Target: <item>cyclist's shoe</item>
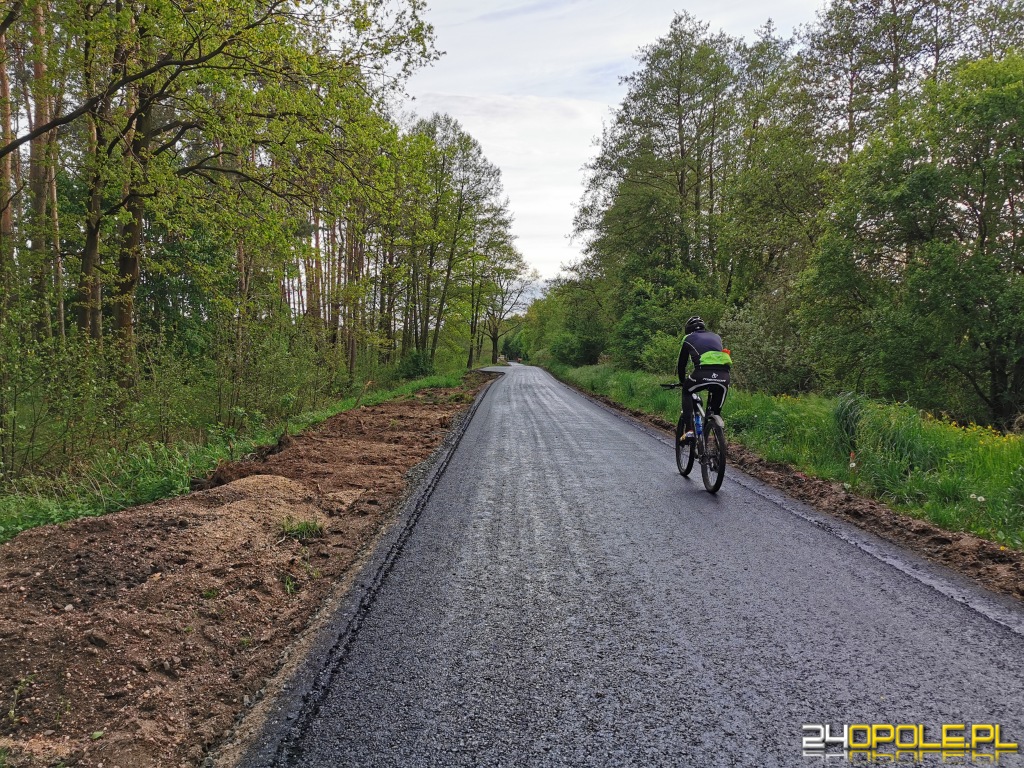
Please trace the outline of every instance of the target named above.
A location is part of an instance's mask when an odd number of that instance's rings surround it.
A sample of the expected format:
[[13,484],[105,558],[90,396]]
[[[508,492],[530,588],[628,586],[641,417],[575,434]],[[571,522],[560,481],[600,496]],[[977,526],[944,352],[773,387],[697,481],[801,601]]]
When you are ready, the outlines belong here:
[[681,436],[680,441],[682,443],[690,442],[695,438],[695,433],[692,431],[687,431]]

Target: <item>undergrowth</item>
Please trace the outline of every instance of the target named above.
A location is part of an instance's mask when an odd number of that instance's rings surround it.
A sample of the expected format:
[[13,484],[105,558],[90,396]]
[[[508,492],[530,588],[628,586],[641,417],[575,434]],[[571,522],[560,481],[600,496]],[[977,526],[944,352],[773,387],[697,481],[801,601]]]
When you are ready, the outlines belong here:
[[85,516],[99,515],[125,508],[187,493],[193,479],[207,475],[222,461],[240,459],[262,446],[275,444],[284,433],[295,434],[359,405],[372,405],[412,394],[423,389],[459,386],[460,377],[453,374],[421,378],[392,388],[364,393],[335,403],[330,407],[301,414],[282,424],[263,426],[243,436],[223,427],[210,429],[206,443],[148,444],[121,451],[108,451],[86,466],[57,478],[30,477],[20,480],[0,496],[0,542],[8,540],[21,531],[41,525],[61,522]]
[[[811,395],[796,397],[747,393],[732,389],[723,410],[728,438],[748,447],[767,460],[788,464],[807,474],[845,484],[851,491],[881,499],[902,512],[926,519],[948,530],[967,531],[1018,549],[1024,549],[1024,436],[1003,434],[979,425],[959,425],[937,419],[904,404],[875,402],[852,394],[833,398]],[[552,373],[584,389],[606,396],[626,406],[676,422],[680,410],[680,391],[659,388],[668,378],[640,372],[619,371],[609,364],[574,368],[551,366]]]

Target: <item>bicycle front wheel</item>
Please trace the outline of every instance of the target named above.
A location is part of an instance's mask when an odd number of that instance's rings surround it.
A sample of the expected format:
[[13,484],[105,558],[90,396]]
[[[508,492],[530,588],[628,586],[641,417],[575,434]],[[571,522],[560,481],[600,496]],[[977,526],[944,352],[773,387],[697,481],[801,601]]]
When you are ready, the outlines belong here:
[[681,438],[685,431],[685,420],[683,416],[679,417],[675,433],[675,452],[677,467],[679,472],[683,477],[688,476],[692,468],[695,458],[695,453],[696,449],[693,437],[681,443]]
[[724,479],[726,462],[726,445],[723,428],[716,419],[708,418],[704,428],[705,449],[701,464],[703,482],[707,491],[715,494],[720,488]]

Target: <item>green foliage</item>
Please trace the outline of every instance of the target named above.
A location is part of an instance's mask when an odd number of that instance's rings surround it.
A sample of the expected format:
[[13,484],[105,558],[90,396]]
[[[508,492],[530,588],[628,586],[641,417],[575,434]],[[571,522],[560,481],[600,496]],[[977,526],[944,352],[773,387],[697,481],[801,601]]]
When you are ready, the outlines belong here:
[[[18,174],[2,172],[0,251],[0,483],[26,492],[103,467],[95,483],[133,471],[117,465],[139,445],[200,445],[208,437],[234,455],[245,438],[358,391],[366,379],[389,387],[405,377],[461,369],[508,341],[505,353],[559,366],[614,362],[668,374],[684,319],[703,315],[733,351],[735,382],[751,393],[857,392],[1008,430],[1024,409],[1024,306],[1020,245],[1024,128],[1024,38],[1020,3],[954,0],[925,4],[828,2],[794,42],[766,23],[750,42],[733,39],[683,12],[643,50],[591,163],[575,226],[584,254],[515,324],[528,274],[514,244],[499,171],[454,118],[435,114],[403,130],[387,117],[405,76],[436,57],[420,0],[319,3],[94,4],[56,0],[12,6],[0,54],[16,120],[28,114],[45,131],[31,153],[23,125],[4,126],[0,155],[21,160]],[[154,498],[181,485],[139,478],[125,498]],[[143,468],[178,461],[148,448],[133,459]],[[38,519],[62,518],[45,499],[24,505]],[[888,488],[895,476],[878,469],[877,487]],[[639,395],[630,379],[617,384],[631,398]]]
[[507,335],[503,340],[501,349],[507,360],[515,360],[518,358],[524,358],[528,359],[528,353],[526,349],[523,333],[520,331]]
[[549,346],[550,352],[556,360],[568,365],[583,365],[596,363],[602,348],[597,339],[589,338],[582,338],[567,331],[559,334],[550,340]]
[[612,358],[620,365],[630,368],[642,367],[643,350],[659,335],[681,335],[687,318],[697,313],[714,327],[722,313],[721,304],[711,297],[699,298],[699,290],[690,276],[674,275],[678,280],[670,284],[657,285],[639,278],[630,285],[626,300],[626,308],[615,327],[611,347]]
[[854,454],[857,449],[857,435],[864,412],[867,399],[857,394],[848,392],[841,394],[835,398],[835,404],[833,415],[835,422],[843,441],[843,448]]
[[434,364],[427,352],[414,351],[402,359],[397,369],[398,375],[402,378],[421,378],[427,376],[432,375],[434,371]]
[[901,502],[913,501],[914,484],[906,481],[915,476],[924,476],[936,471],[947,454],[946,447],[927,439],[922,421],[916,412],[909,408],[890,407],[866,409],[861,418],[857,433],[858,450],[856,454],[862,479],[875,491]]
[[948,0],[919,7],[910,2],[856,3],[829,0],[796,41],[783,38],[767,23],[750,42],[732,39],[685,13],[678,14],[665,34],[638,53],[636,70],[624,80],[628,92],[601,136],[576,219],[575,233],[584,244],[584,257],[527,314],[526,347],[537,359],[575,365],[609,358],[622,368],[668,371],[668,341],[689,314],[701,313],[733,351],[735,383],[748,391],[775,394],[858,392],[1008,429],[1024,408],[1024,322],[1020,248],[1024,83],[1022,8],[1017,4]]
[[597,281],[587,278],[579,280],[564,281],[553,284],[543,302],[554,305],[550,311],[554,317],[545,339],[547,347],[556,359],[569,365],[591,364],[596,362],[609,346],[612,330],[612,325],[608,310],[608,298],[598,292],[603,288]]
[[999,61],[983,60],[955,66],[947,80],[927,85],[923,102],[909,105],[898,121],[872,139],[846,168],[826,228],[804,279],[803,323],[812,350],[822,357],[822,366],[839,385],[857,384],[880,396],[909,400],[924,407],[1007,427],[1024,408],[1024,320],[1019,309],[1024,301],[1019,238],[1022,214],[1015,202],[1024,190],[1021,144],[1024,139],[1024,57],[1009,56]]
[[724,412],[728,432],[769,460],[788,463],[823,477],[839,480],[849,480],[849,452],[846,448],[846,438],[834,416],[835,404],[830,400],[812,394],[796,397],[749,393],[734,389],[730,393]]
[[282,573],[281,578],[282,586],[287,596],[291,596],[295,594],[299,591],[299,584],[291,574],[286,573]]
[[[0,132],[1,160],[0,164],[0,490],[37,499],[4,514],[14,528],[179,492],[209,443],[230,458],[270,428],[358,392],[366,380],[396,386],[404,378],[462,369],[483,318],[497,317],[499,339],[519,299],[509,297],[527,269],[514,244],[498,169],[484,157],[479,144],[448,115],[435,115],[404,130],[388,117],[408,75],[437,57],[421,0],[290,3],[286,2],[87,4],[58,0],[11,6],[0,42],[0,69],[14,96]],[[27,113],[41,134],[29,153],[21,120]],[[67,487],[56,507],[47,497]]]
[[13,688],[10,707],[7,713],[7,718],[11,725],[16,724],[18,713],[18,708],[20,701],[28,690],[32,685],[34,681],[33,676],[25,678],[20,678]]
[[676,373],[678,360],[682,343],[683,335],[673,336],[658,330],[644,348],[640,355],[640,366],[647,372],[665,375],[671,375]]
[[735,363],[732,374],[733,382],[742,389],[777,394],[794,394],[813,391],[818,382],[817,375],[818,361],[807,347],[798,326],[791,318],[797,307],[792,290],[785,288],[761,291],[757,300],[729,311],[718,328]]

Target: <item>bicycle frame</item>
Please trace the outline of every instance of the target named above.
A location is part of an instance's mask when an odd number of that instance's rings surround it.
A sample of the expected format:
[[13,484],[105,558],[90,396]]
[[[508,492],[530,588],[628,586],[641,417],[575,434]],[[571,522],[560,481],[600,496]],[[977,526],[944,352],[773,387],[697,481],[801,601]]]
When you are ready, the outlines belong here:
[[[685,425],[682,407],[676,430],[675,448],[677,466],[681,475],[688,476],[695,459],[699,460],[701,472],[705,487],[710,493],[717,493],[723,481],[726,461],[726,450],[724,434],[724,421],[719,413],[713,412],[709,413],[705,405],[706,399],[710,403],[709,396],[702,398],[699,393],[709,390],[705,388],[689,393],[684,387],[681,397],[692,396],[694,423]],[[693,429],[697,434],[685,441],[681,438],[685,429]],[[664,389],[683,388],[684,384],[661,384]],[[714,435],[713,444],[708,443],[712,434]],[[697,425],[698,419],[701,425],[698,431]],[[686,445],[690,446],[688,451]]]
[[[707,390],[700,390],[691,394],[694,400],[694,413],[696,416],[699,412],[702,422],[706,424],[708,420],[714,420],[718,425],[724,429],[724,421],[720,414],[714,413],[708,414],[704,406],[704,398],[700,397],[699,392]],[[702,428],[702,435],[705,431]]]
[[[695,446],[698,458],[702,463],[705,462],[707,425],[707,416],[704,405],[704,398],[700,397],[697,391],[691,394],[693,401],[693,407],[695,438]],[[696,423],[697,417],[700,418],[701,426],[698,431]]]

